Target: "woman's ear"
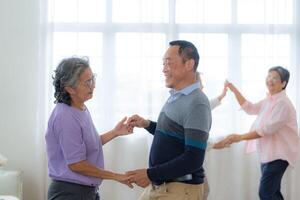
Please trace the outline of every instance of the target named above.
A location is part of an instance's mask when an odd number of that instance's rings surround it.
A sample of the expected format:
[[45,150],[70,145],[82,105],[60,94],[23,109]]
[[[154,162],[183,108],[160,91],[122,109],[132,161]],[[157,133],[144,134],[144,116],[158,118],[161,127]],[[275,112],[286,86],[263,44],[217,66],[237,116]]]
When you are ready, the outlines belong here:
[[282,84],[282,88],[284,88],[285,87],[287,82],[285,81],[283,81]]
[[76,93],[74,89],[75,88],[69,87],[71,86],[67,86],[64,88],[67,92],[68,93],[71,95]]

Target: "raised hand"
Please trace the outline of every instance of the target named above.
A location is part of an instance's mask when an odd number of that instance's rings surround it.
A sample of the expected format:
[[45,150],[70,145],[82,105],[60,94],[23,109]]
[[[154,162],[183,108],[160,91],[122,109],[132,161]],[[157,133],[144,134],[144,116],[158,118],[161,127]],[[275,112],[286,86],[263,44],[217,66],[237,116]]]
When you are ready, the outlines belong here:
[[232,83],[227,80],[226,80],[224,84],[225,87],[228,88],[233,92],[237,89],[236,88]]
[[227,90],[227,85],[228,81],[226,80],[224,83],[224,85],[222,93],[217,97],[220,102],[226,95],[227,93],[228,88]]
[[133,126],[129,125],[128,122],[126,124],[127,117],[125,117],[119,122],[118,123],[113,130],[116,132],[117,136],[123,135],[127,135],[133,133]]

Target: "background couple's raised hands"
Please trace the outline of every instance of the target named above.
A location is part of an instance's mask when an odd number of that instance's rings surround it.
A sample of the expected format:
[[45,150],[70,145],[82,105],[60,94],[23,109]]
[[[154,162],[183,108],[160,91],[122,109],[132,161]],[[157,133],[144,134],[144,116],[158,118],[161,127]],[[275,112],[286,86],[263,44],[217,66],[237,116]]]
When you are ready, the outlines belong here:
[[232,91],[233,91],[235,87],[232,83],[227,80],[224,82],[224,87],[225,87],[231,90]]

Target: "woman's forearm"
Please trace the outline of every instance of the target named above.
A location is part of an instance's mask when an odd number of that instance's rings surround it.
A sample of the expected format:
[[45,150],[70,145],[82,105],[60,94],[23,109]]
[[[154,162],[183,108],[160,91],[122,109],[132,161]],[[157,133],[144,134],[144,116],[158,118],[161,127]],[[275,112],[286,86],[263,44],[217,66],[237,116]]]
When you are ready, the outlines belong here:
[[100,136],[101,138],[102,145],[106,144],[108,142],[118,136],[117,135],[114,131],[115,130],[110,130],[112,131],[109,131],[105,133]]
[[261,137],[256,131],[252,131],[254,132],[251,132],[241,135],[241,140],[249,140],[256,139]]
[[82,161],[72,164],[69,165],[69,168],[73,171],[83,175],[88,176],[95,177],[103,179],[110,179],[114,180],[116,175],[115,173],[101,169],[100,169],[93,165],[88,162],[89,161],[83,160],[85,161]]
[[239,91],[233,84],[229,83],[229,86],[228,86],[230,90],[234,93],[235,97],[241,107],[245,102],[246,100],[244,97]]

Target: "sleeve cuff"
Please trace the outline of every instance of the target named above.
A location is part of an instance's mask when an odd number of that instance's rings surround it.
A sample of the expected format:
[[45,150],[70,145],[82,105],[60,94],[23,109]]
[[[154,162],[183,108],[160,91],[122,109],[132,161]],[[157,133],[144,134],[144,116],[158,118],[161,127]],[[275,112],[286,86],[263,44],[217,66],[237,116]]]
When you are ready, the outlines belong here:
[[157,169],[155,168],[148,168],[147,171],[148,178],[152,181],[156,181],[160,179],[158,173],[157,174]]
[[154,134],[156,127],[156,122],[154,122],[150,120],[150,122],[149,126],[145,128],[147,131],[153,134]]
[[247,107],[249,103],[248,101],[245,101],[241,107],[241,109],[245,109],[245,107]]
[[215,99],[211,99],[210,102],[211,110],[212,110],[218,106],[221,105],[221,100],[220,102],[218,98],[213,98]]
[[239,110],[245,110],[246,108],[249,104],[250,103],[246,100],[241,106]]
[[264,137],[265,135],[261,129],[257,129],[255,130],[259,136]]
[[66,162],[68,165],[73,164],[86,160],[86,158],[82,158],[84,157],[80,158],[75,158],[66,160]]

